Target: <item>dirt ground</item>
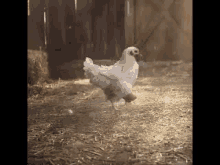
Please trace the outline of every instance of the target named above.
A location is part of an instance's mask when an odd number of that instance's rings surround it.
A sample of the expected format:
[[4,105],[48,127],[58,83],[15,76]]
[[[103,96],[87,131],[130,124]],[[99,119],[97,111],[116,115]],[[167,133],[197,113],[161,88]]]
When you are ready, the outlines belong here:
[[126,164],[135,165],[144,164],[148,165],[155,164],[192,164],[192,63],[177,63],[175,64],[170,62],[165,65],[157,64],[153,64],[140,70],[140,75],[133,89],[133,93],[138,97],[131,105],[124,106],[124,99],[120,100],[119,114],[112,114],[111,106],[110,102],[105,102],[105,97],[101,89],[96,88],[90,84],[88,79],[75,80],[69,81],[60,81],[53,84],[48,84],[44,87],[47,92],[43,95],[38,95],[28,98],[28,164],[50,164],[54,165],[69,164]]

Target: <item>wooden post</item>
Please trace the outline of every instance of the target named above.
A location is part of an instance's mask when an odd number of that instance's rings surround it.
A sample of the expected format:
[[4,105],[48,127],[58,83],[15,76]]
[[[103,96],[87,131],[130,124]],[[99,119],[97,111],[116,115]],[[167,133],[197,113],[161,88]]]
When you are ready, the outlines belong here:
[[125,37],[126,47],[130,46],[134,44],[134,26],[135,28],[134,21],[134,11],[133,0],[126,0],[125,11],[125,22],[124,20],[125,26]]
[[59,21],[59,12],[61,9],[60,10],[59,0],[49,0],[48,5],[48,13],[49,17],[48,22],[49,20],[49,26],[48,43],[47,48],[48,46],[48,62],[50,74],[50,77],[53,78],[57,79],[57,78],[61,77],[61,75],[59,71],[57,70],[57,66],[59,66],[63,61],[62,55],[63,41],[61,29],[61,25]]
[[133,16],[134,21],[134,25],[133,23],[134,29],[134,44],[136,44],[136,25],[137,27],[136,22],[136,0],[133,0],[134,9],[133,13],[134,11],[134,18]]
[[113,58],[116,52],[116,45],[115,47],[116,43],[115,35],[116,19],[116,2],[115,0],[111,0],[108,5],[107,25],[107,47],[108,45],[107,54],[108,58]]
[[49,36],[50,29],[49,26],[49,8],[48,3],[49,5],[49,0],[45,0],[45,5],[44,3],[46,18],[45,29],[45,33],[46,37],[45,35],[46,41],[46,50],[48,50]]
[[125,30],[124,26],[125,16],[125,1],[123,0],[117,0],[116,7],[116,18],[117,16],[116,25],[115,31],[116,45],[116,49],[117,53],[116,51],[117,58],[120,58],[122,54],[122,52],[125,48]]
[[40,45],[42,47],[44,47],[45,42],[44,33],[44,0],[30,0],[29,2],[29,6],[28,31],[28,48],[31,49],[39,49]]

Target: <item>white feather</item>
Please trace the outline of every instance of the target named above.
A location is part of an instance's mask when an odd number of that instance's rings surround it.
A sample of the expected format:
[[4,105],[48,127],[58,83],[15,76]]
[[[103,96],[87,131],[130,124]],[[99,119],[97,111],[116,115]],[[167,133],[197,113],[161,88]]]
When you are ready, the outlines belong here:
[[131,90],[138,77],[139,66],[134,57],[130,55],[129,54],[130,51],[136,50],[140,51],[136,48],[134,47],[130,47],[126,49],[123,52],[121,59],[114,64],[115,65],[107,66],[102,65],[100,66],[93,63],[92,59],[91,59],[87,57],[84,63],[84,69],[86,77],[89,78],[91,83],[103,89],[104,90],[109,87],[111,86],[112,89],[114,89],[114,94],[116,95],[114,99],[118,100],[131,93]]

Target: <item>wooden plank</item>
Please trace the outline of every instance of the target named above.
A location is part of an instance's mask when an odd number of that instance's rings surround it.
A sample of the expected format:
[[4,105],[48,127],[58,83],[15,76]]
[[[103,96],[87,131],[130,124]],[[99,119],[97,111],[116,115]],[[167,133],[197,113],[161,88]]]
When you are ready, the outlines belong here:
[[116,46],[116,57],[119,58],[121,57],[122,53],[122,52],[125,48],[125,31],[124,27],[125,15],[125,1],[123,0],[117,0],[116,7],[116,15],[117,21],[116,19],[117,26],[115,30]]
[[28,48],[31,49],[39,49],[39,47],[44,47],[45,42],[44,35],[44,1],[42,0],[30,0],[29,3],[29,13],[30,11],[28,18]]
[[132,13],[134,13],[133,0],[126,0],[125,9],[125,19],[124,24],[125,22],[125,39],[126,47],[130,46],[134,44],[134,28],[135,26],[133,22],[134,18],[134,14]]

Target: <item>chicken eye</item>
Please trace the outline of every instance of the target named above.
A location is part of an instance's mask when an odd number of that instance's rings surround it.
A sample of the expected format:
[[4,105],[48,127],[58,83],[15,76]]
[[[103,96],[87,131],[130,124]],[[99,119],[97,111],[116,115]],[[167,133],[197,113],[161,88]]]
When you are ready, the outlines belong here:
[[138,51],[136,50],[133,52],[138,53]]

